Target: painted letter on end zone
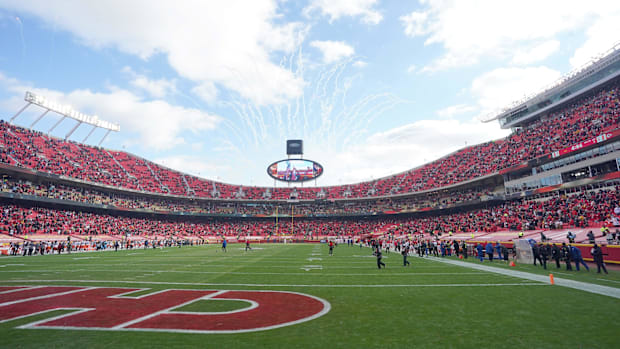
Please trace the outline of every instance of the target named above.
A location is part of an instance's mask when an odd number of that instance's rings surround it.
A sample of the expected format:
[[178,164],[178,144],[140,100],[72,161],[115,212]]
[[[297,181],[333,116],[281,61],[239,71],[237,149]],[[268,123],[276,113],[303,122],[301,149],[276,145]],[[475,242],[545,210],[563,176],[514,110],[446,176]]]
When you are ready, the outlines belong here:
[[[124,295],[141,290],[137,289],[98,287],[45,287],[35,286],[0,292],[0,323],[56,310],[68,310],[72,312],[19,326],[20,328],[75,329],[134,331],[150,331],[208,333],[229,333],[258,331],[287,326],[315,319],[329,312],[331,306],[326,300],[300,293],[276,291],[165,290],[134,297]],[[249,307],[230,312],[212,313],[175,311],[176,308],[204,299],[221,300],[241,300],[247,302]]]

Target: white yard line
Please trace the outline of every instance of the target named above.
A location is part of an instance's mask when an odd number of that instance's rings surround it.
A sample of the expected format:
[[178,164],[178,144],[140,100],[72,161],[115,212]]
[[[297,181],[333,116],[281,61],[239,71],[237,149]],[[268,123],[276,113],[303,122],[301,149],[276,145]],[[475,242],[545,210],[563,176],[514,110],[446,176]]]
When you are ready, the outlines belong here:
[[[268,272],[242,272],[208,271],[193,271],[171,270],[115,270],[114,273],[124,272],[133,273],[145,273],[144,276],[153,273],[167,273],[190,274],[206,274],[229,275],[301,275],[305,276],[309,275],[308,273]],[[378,273],[327,273],[315,274],[322,276],[365,276],[369,275],[390,277],[395,276],[407,276],[407,277],[424,275],[424,276],[447,275],[488,275],[490,272],[478,271],[473,272],[414,272],[394,274]],[[2,270],[0,273],[40,273],[61,272],[65,273],[70,272],[101,272],[110,273],[110,269],[64,269],[42,270],[37,269],[35,270],[22,270],[8,271]],[[324,270],[322,265],[304,265],[299,268],[316,267],[320,267]]]
[[68,282],[91,283],[112,283],[135,284],[162,285],[176,285],[199,286],[231,286],[254,287],[306,287],[329,288],[378,288],[401,287],[476,287],[499,286],[548,286],[548,284],[538,282],[510,283],[484,283],[462,284],[379,284],[375,285],[369,284],[365,284],[357,285],[353,284],[349,285],[343,284],[256,284],[232,283],[198,283],[176,282],[141,281],[123,280],[6,280],[2,283],[21,283],[44,282]]
[[1,303],[0,302],[0,306],[4,307],[5,306],[24,302],[29,301],[50,298],[55,297],[57,296],[70,294],[74,293],[81,292],[93,289],[94,288],[88,287],[90,288],[85,288],[81,289],[73,290],[62,292],[57,292],[52,294],[48,294],[39,296],[29,297],[31,298],[22,299]]
[[24,287],[18,286],[19,288],[14,289],[0,292],[0,294],[4,294],[29,290],[39,288],[42,286],[22,286]]
[[[241,267],[245,269],[262,269],[269,268],[282,270],[289,269],[298,269],[300,264],[292,265],[273,265],[269,264],[263,265],[245,265],[241,264],[215,265],[205,263],[204,264],[200,264],[206,268],[215,268],[219,269],[224,268],[237,268]],[[365,270],[372,269],[376,269],[376,263],[370,263],[366,266],[344,266],[324,265],[324,269],[333,270],[340,270],[361,269]],[[148,264],[149,266],[162,265],[169,267],[186,267],[186,264]],[[105,266],[107,265],[95,264],[79,264],[79,268],[87,268],[90,266]],[[111,267],[116,266],[126,267],[128,264],[107,264]],[[434,269],[426,266],[416,266],[418,270],[429,269]],[[0,273],[18,272],[15,270],[8,270],[2,269]],[[39,265],[30,265],[27,267],[42,267]],[[402,261],[401,264],[393,267],[402,267]],[[90,269],[81,269],[81,271],[87,271]],[[147,265],[140,265],[141,267],[145,267]],[[54,270],[60,270],[59,268]],[[390,264],[391,267],[393,264]]]
[[[488,265],[471,263],[448,259],[436,258],[432,258],[432,260],[453,265],[475,269],[514,277],[549,284],[550,280],[549,276],[541,275],[520,271],[495,267]],[[611,287],[555,277],[554,280],[555,285],[566,287],[588,292],[612,297],[620,299],[620,288]]]

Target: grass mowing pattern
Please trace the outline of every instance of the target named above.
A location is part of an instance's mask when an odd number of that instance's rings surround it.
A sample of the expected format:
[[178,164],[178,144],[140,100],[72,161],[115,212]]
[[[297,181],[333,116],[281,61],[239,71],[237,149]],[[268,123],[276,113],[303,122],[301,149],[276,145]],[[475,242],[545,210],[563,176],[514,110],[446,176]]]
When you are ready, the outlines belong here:
[[[266,244],[245,253],[242,245],[230,245],[226,254],[217,246],[139,250],[67,255],[0,259],[0,285],[69,285],[150,288],[154,291],[171,288],[234,290],[251,289],[301,292],[323,298],[331,303],[332,310],[320,318],[300,324],[267,331],[236,334],[193,334],[42,330],[24,330],[13,328],[51,315],[41,315],[0,324],[1,347],[118,347],[149,348],[166,346],[248,348],[274,347],[289,348],[337,348],[478,347],[487,343],[522,348],[580,348],[616,348],[618,341],[620,300],[562,287],[540,284],[532,285],[531,281],[410,257],[411,267],[402,267],[402,257],[394,252],[384,256],[387,269],[378,270],[369,249],[340,245],[329,257],[327,246],[306,244],[272,245]],[[612,270],[609,275],[583,272],[560,276],[615,287],[620,287],[620,273]],[[542,269],[520,265],[518,270],[542,273]],[[74,280],[91,280],[96,282],[79,282]],[[511,287],[505,284],[524,284]],[[41,282],[26,280],[51,280]]]

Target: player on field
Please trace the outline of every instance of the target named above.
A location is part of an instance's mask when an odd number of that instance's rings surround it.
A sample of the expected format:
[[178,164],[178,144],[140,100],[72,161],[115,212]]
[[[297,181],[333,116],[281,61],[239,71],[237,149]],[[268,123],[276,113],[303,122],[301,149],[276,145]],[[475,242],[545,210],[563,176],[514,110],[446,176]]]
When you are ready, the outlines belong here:
[[223,239],[222,246],[222,248],[223,252],[227,252],[227,243],[226,239]]
[[249,249],[251,250],[250,244],[249,240],[246,240],[245,252],[246,251]]
[[401,253],[403,257],[403,266],[409,266],[410,264],[411,263],[407,260],[408,254],[408,246],[403,246]]
[[334,243],[333,241],[329,241],[329,255],[332,256],[333,256]]
[[380,248],[378,246],[375,253],[375,255],[377,259],[377,265],[379,269],[381,269],[382,264],[384,268],[386,267],[385,263],[382,262],[382,253]]

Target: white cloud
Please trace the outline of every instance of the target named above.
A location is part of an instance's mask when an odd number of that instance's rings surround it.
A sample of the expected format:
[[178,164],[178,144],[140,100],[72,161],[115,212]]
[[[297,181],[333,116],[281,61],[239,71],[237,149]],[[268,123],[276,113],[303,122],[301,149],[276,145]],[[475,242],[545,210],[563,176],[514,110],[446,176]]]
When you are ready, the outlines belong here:
[[340,60],[344,58],[352,56],[355,53],[354,48],[344,42],[338,41],[311,41],[310,46],[314,47],[320,50],[323,55],[323,62],[329,64]]
[[172,68],[182,77],[192,80],[198,85],[208,83],[231,90],[259,104],[280,103],[300,95],[303,87],[303,81],[289,70],[272,61],[277,53],[291,53],[304,36],[308,28],[297,22],[279,24],[278,1],[274,0],[182,1],[176,2],[140,0],[130,1],[113,0],[102,2],[44,2],[33,0],[0,0],[1,7],[36,16],[53,27],[72,33],[85,45],[95,48],[112,48],[147,59],[156,54],[164,54]]
[[[547,1],[527,0],[512,2],[489,0],[467,1],[451,1],[429,0],[423,2],[424,9],[413,12],[400,18],[407,36],[425,38],[425,45],[438,44],[444,48],[444,54],[422,69],[425,71],[433,71],[475,64],[486,58],[525,60],[519,51],[526,51],[540,42],[545,42],[547,46],[539,47],[537,54],[541,57],[554,51],[552,42],[559,34],[600,26],[609,30],[595,31],[597,35],[617,39],[618,29],[612,23],[619,23],[617,1],[599,1],[592,3],[579,0],[551,0]],[[608,27],[601,25],[602,22],[609,23]]]
[[420,36],[429,34],[430,30],[427,22],[429,19],[429,12],[417,12],[415,11],[408,15],[401,16],[400,20],[402,21],[405,27],[405,34],[411,37]]
[[413,64],[411,65],[407,68],[407,73],[411,74],[415,72],[416,72],[417,66]]
[[478,109],[474,106],[465,104],[458,104],[441,109],[436,112],[439,117],[442,118],[451,118],[457,115],[460,115],[472,112]]
[[561,72],[546,67],[511,68],[499,68],[486,73],[474,79],[471,86],[471,94],[476,99],[483,114],[495,112],[528,95],[539,92],[543,88],[551,84],[561,77]]
[[560,47],[560,42],[556,40],[549,40],[534,46],[530,48],[524,49],[520,49],[516,51],[512,59],[512,63],[518,65],[526,65],[542,61],[553,54],[553,53],[557,52]]
[[608,16],[597,21],[586,32],[587,39],[585,43],[575,51],[574,55],[570,59],[570,63],[573,68],[579,68],[595,57],[612,48],[612,46],[620,44],[620,8],[614,12],[610,12]]
[[367,24],[374,25],[380,23],[383,19],[383,15],[375,7],[378,1],[376,0],[313,0],[310,5],[305,8],[304,12],[306,16],[310,16],[312,12],[318,10],[323,15],[330,16],[330,23],[342,17],[348,16],[353,17],[361,17],[363,22]]
[[353,65],[354,67],[359,68],[363,68],[367,66],[368,64],[367,62],[359,60],[358,60],[353,63]]
[[154,162],[175,170],[185,173],[214,180],[219,175],[226,171],[232,170],[228,165],[218,165],[218,162],[213,162],[197,156],[187,155],[179,155],[177,156],[172,156],[156,158]]
[[157,98],[162,98],[168,95],[177,91],[176,84],[176,80],[170,80],[162,78],[155,80],[150,79],[145,75],[134,72],[131,68],[126,66],[121,70],[126,73],[131,77],[130,84],[149,93],[152,97]]
[[328,182],[321,185],[330,185],[352,183],[383,177],[404,171],[435,160],[450,153],[466,146],[504,137],[508,134],[510,130],[502,130],[497,123],[482,123],[472,120],[467,121],[449,120],[421,120],[410,124],[372,135],[362,144],[337,152],[322,151],[323,164],[325,168],[325,175]]
[[200,98],[204,101],[208,103],[212,103],[216,100],[218,95],[218,91],[214,84],[210,82],[206,82],[194,87],[191,91]]
[[88,89],[79,89],[66,93],[53,90],[36,88],[27,83],[6,77],[0,73],[0,87],[8,97],[0,101],[0,105],[16,110],[15,106],[23,96],[23,91],[32,91],[63,104],[69,104],[75,109],[91,114],[99,115],[103,120],[120,123],[121,132],[135,135],[135,140],[145,148],[151,148],[159,150],[168,149],[185,142],[181,134],[188,131],[195,132],[214,130],[223,118],[192,108],[187,108],[170,104],[162,100],[146,100],[129,91],[113,87],[108,92],[94,92]]

